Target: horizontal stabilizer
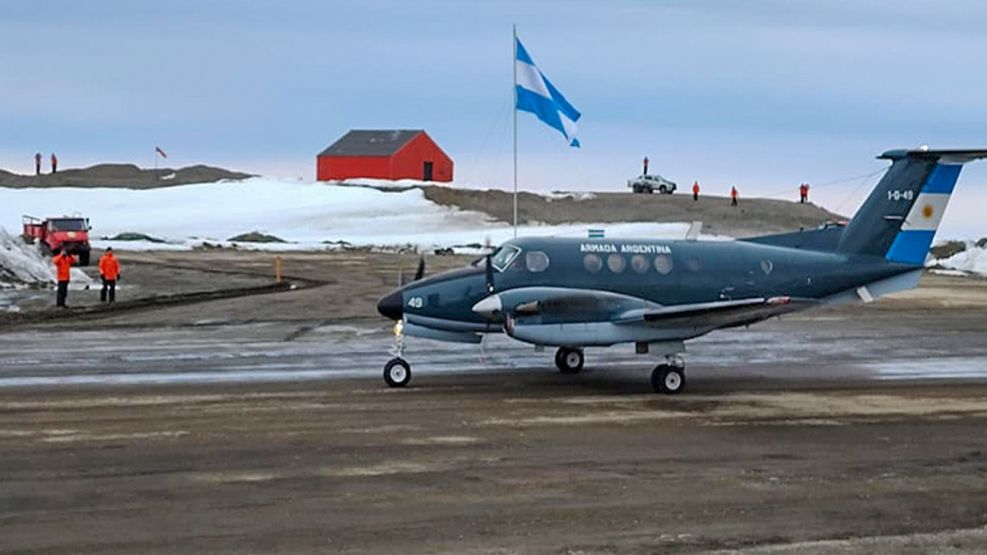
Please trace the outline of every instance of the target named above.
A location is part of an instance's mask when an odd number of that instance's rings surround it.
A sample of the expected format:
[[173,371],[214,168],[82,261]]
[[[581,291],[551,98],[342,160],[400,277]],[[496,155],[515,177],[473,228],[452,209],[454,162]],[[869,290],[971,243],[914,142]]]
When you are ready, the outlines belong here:
[[823,299],[823,303],[834,305],[853,303],[860,301],[868,303],[879,297],[911,289],[917,287],[924,270],[918,269],[866,284],[862,286],[844,291]]
[[760,236],[742,239],[742,241],[805,250],[830,251],[835,250],[841,238],[844,229],[844,225],[833,224],[821,228],[785,233]]
[[905,149],[889,150],[877,157],[881,159],[898,160],[906,157],[919,159],[934,160],[944,164],[962,164],[987,157],[987,149],[936,149],[921,148],[917,149]]

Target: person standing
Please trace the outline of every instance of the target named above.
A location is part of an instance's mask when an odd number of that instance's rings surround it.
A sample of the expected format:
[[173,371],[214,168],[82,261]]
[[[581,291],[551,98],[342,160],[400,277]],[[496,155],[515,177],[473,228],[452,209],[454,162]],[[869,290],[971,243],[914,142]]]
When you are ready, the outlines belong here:
[[38,151],[34,156],[35,166],[36,172],[36,176],[40,176],[41,172],[42,158],[42,154]]
[[807,192],[806,191],[806,184],[802,182],[799,187],[800,203],[804,204],[806,201]]
[[66,303],[69,283],[71,278],[71,268],[77,261],[76,257],[60,249],[56,249],[56,255],[53,259],[53,263],[56,269],[57,290],[56,297],[56,307],[67,308]]
[[730,196],[731,194],[731,206],[737,206],[738,204],[738,198],[739,194],[737,188],[734,186],[732,186]]
[[51,166],[51,170],[52,174],[58,173],[57,172],[57,167],[58,161],[57,157],[55,153],[51,153],[50,160]]
[[120,276],[119,271],[119,262],[114,255],[111,247],[108,247],[98,262],[98,266],[102,282],[102,288],[100,294],[100,302],[104,302],[115,303],[115,289],[116,283]]
[[808,203],[809,201],[809,196],[810,184],[806,183],[802,186],[804,186],[803,201],[803,203]]
[[646,155],[643,160],[643,175],[647,175],[648,173],[648,167],[649,161]]
[[695,181],[692,187],[693,199],[694,201],[698,201],[699,196],[700,188],[698,181]]

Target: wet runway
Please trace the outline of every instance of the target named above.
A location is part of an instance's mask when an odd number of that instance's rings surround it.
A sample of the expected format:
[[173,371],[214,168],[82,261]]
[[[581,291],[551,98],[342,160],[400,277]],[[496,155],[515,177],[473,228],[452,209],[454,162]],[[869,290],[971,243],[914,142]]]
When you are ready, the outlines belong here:
[[380,377],[393,340],[384,321],[215,321],[175,325],[153,324],[162,312],[122,316],[112,321],[8,330],[0,338],[0,552],[105,553],[655,553],[887,553],[920,552],[983,553],[987,546],[987,447],[982,436],[987,416],[987,308],[941,309],[890,305],[808,313],[706,336],[687,345],[688,390],[678,397],[653,395],[648,377],[656,357],[635,355],[631,346],[587,350],[587,367],[578,375],[561,375],[553,368],[552,353],[493,335],[481,347],[408,339],[414,376],[408,390],[388,389]]
[[[281,382],[365,377],[378,379],[393,342],[389,327],[382,323],[350,324],[271,322],[265,323],[195,325],[172,327],[111,327],[80,330],[23,330],[0,334],[0,388],[197,383]],[[809,314],[763,323],[748,329],[724,330],[687,343],[686,360],[691,389],[725,381],[774,383],[879,380],[987,380],[987,345],[980,311],[933,314],[859,310]],[[408,337],[405,357],[413,364],[413,385],[427,384],[430,375],[457,373],[554,373],[551,348],[540,351],[501,335],[488,336],[481,346],[450,344]],[[615,384],[645,382],[657,357],[634,354],[631,345],[587,350],[587,369],[575,379],[610,380]]]

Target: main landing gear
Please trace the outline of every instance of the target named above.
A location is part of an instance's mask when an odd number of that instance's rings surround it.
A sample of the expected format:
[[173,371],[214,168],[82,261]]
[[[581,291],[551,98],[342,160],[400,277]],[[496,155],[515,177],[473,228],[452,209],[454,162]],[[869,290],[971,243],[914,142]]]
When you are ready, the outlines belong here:
[[651,381],[655,392],[665,394],[678,394],[684,389],[686,381],[685,374],[684,362],[680,357],[672,356],[667,356],[667,363],[657,365],[652,372]]
[[[680,356],[667,354],[665,363],[657,365],[652,372],[651,381],[655,392],[665,394],[677,394],[684,390],[686,381],[684,360]],[[578,348],[560,347],[555,356],[555,363],[560,372],[564,374],[575,374],[580,372],[584,366],[585,358],[583,350]]]
[[560,372],[564,374],[575,374],[580,372],[583,367],[585,359],[583,351],[580,349],[564,347],[560,347],[555,356],[555,363]]

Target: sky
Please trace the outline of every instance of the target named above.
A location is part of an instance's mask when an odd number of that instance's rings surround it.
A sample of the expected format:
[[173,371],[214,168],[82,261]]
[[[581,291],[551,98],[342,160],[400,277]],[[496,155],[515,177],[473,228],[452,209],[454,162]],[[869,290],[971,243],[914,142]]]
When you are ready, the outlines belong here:
[[[735,184],[743,197],[797,198],[798,183],[811,182],[813,201],[850,216],[887,165],[873,157],[888,149],[906,147],[987,147],[987,70],[987,3],[976,1],[732,1],[724,0],[463,2],[459,1],[209,0],[3,0],[0,4],[0,168],[31,172],[33,152],[57,152],[63,168],[111,161],[153,166],[156,144],[168,152],[170,165],[209,164],[268,175],[314,179],[315,155],[351,128],[424,128],[455,160],[456,181],[473,187],[511,187],[512,24],[538,66],[583,114],[579,122],[580,149],[569,148],[561,135],[524,113],[518,115],[520,188],[536,190],[622,190],[648,155],[651,169],[688,188],[695,179],[710,194],[724,194]],[[970,238],[987,235],[987,160],[965,168],[939,236]]]

